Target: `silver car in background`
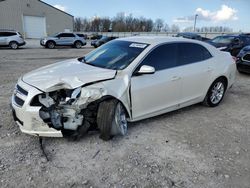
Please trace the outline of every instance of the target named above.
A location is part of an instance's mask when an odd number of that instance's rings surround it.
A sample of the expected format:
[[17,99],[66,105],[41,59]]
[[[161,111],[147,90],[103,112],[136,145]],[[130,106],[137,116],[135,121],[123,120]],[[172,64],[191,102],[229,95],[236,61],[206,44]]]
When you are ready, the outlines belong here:
[[12,30],[1,30],[0,28],[0,47],[9,47],[13,49],[17,49],[20,46],[22,46],[26,44],[22,36],[19,32]]
[[83,46],[87,44],[85,39],[82,37],[74,33],[57,33],[55,35],[43,38],[40,40],[40,44],[45,47],[51,49],[55,48],[57,46],[71,46],[79,49],[80,48]]

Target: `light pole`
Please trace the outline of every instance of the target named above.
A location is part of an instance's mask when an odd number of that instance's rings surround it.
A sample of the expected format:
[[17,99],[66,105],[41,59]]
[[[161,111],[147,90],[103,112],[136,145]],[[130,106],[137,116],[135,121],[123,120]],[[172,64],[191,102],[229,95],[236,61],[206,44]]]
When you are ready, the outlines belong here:
[[194,33],[196,30],[196,23],[198,15],[199,14],[195,14],[194,25]]

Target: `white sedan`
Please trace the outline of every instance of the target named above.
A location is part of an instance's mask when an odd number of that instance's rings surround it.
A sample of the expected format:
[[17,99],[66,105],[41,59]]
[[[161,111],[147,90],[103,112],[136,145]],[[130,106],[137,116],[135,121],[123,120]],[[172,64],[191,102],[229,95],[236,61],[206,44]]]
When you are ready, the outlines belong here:
[[128,38],[117,39],[100,47],[81,58],[68,60],[40,68],[25,75],[19,79],[14,91],[12,98],[13,115],[22,132],[33,135],[53,137],[70,136],[77,138],[81,136],[91,128],[96,128],[100,130],[100,137],[105,140],[109,140],[114,135],[125,135],[127,131],[127,121],[135,121],[151,117],[201,102],[211,107],[217,106],[222,100],[226,91],[233,85],[235,78],[236,64],[229,53],[223,52],[208,44],[198,41],[172,37],[132,37]]

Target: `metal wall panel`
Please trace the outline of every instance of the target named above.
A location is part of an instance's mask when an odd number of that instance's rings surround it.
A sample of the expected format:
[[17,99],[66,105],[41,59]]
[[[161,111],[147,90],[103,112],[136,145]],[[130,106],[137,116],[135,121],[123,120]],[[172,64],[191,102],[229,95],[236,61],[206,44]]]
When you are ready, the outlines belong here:
[[57,9],[56,9],[49,5],[38,0],[6,0],[0,2],[0,29],[14,29],[19,31],[26,36],[26,34],[24,30],[24,26],[23,17],[26,16],[32,16],[45,17],[46,21],[46,27],[47,35],[50,35],[57,32],[61,32],[65,30],[65,29],[69,29],[73,32],[73,17]]

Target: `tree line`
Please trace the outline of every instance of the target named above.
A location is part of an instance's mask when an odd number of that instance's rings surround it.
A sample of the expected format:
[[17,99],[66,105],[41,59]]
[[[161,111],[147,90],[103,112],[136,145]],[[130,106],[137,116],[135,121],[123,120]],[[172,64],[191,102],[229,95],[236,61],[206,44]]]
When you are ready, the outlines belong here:
[[[86,18],[76,17],[74,20],[74,31],[79,32],[171,32],[175,33],[180,32],[179,26],[174,24],[170,26],[164,20],[159,18],[155,20],[149,18],[141,17],[135,17],[131,14],[127,15],[124,13],[118,13],[115,17],[111,18],[107,17],[95,17],[90,19]],[[206,27],[196,28],[196,32],[232,32],[232,29],[228,27],[216,26],[212,26],[210,27]],[[193,27],[191,26],[182,30],[185,32],[193,32]]]
[[74,19],[74,30],[76,31],[89,32],[122,32],[153,32],[151,31],[160,32],[179,32],[180,30],[178,26],[176,25],[169,26],[169,25],[165,23],[163,19],[157,19],[153,21],[152,19],[141,17],[134,17],[132,14],[126,15],[123,13],[118,13],[114,18],[104,17],[95,17],[91,19],[78,17]]

